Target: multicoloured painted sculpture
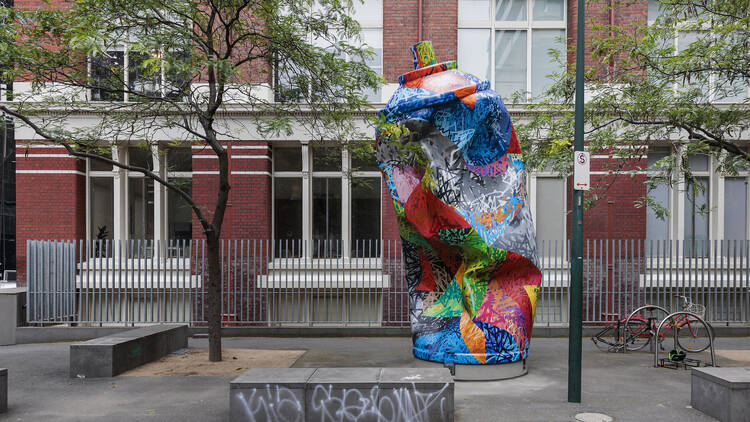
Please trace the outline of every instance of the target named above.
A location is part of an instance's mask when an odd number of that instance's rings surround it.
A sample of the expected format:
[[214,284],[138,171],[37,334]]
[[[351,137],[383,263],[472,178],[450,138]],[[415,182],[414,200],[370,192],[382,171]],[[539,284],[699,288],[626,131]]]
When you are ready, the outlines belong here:
[[[489,88],[489,83],[457,70],[456,61],[437,63],[431,44],[426,40],[412,47],[416,69],[399,77],[400,86],[381,113],[387,123],[399,123],[409,129],[396,143],[378,132],[378,162],[394,203],[401,237],[409,292],[414,356],[426,360],[457,364],[494,364],[520,361],[527,357],[541,278],[532,219],[526,200],[525,173],[520,147],[508,112],[500,96]],[[406,162],[398,143],[418,143],[429,163],[422,168]]]

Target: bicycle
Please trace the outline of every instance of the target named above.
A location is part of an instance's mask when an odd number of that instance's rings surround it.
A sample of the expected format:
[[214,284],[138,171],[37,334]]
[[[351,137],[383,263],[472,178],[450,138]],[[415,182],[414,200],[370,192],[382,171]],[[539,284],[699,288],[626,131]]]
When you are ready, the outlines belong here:
[[[592,337],[592,341],[600,350],[612,352],[641,350],[649,344],[656,335],[658,321],[653,317],[648,317],[642,314],[637,314],[624,319],[620,319],[615,323],[604,328],[598,333]],[[662,342],[671,330],[675,329],[676,346],[682,350],[694,353],[706,350],[710,345],[710,340],[707,333],[702,333],[700,329],[703,325],[697,317],[703,318],[706,309],[703,305],[694,303],[686,296],[674,295],[682,299],[683,303],[681,307],[684,311],[692,313],[694,316],[682,314],[676,317],[662,328],[658,335],[658,346],[663,350]]]

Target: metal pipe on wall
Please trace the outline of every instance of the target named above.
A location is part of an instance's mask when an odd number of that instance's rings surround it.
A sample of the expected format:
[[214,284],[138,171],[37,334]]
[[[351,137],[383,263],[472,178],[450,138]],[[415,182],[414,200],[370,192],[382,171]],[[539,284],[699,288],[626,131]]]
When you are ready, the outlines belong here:
[[423,0],[418,0],[418,34],[417,41],[420,42],[423,40],[423,33],[422,29],[423,23]]

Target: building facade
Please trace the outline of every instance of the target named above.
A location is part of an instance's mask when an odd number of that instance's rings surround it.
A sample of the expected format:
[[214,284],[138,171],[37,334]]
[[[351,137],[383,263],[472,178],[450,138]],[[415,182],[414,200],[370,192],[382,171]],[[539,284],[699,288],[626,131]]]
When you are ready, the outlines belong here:
[[[395,216],[375,162],[354,163],[346,152],[318,147],[301,135],[270,139],[249,135],[245,140],[226,142],[230,165],[230,199],[222,235],[229,239],[273,239],[291,242],[291,256],[375,257],[380,252],[371,242],[399,239]],[[380,91],[367,93],[375,109],[381,108],[397,85],[397,77],[413,68],[409,46],[422,39],[432,40],[439,61],[457,59],[459,68],[485,79],[505,98],[518,90],[527,92],[526,101],[535,101],[560,65],[550,61],[548,49],[558,49],[563,53],[576,42],[576,1],[560,0],[368,0],[356,6],[365,41],[376,51],[369,65],[389,82]],[[27,239],[126,239],[185,240],[201,238],[201,229],[187,205],[174,194],[137,174],[92,161],[73,159],[61,147],[37,141],[30,131],[16,129],[16,258],[20,281],[24,279]],[[647,164],[671,152],[657,145],[649,150],[648,157],[621,170],[626,176],[611,178],[607,169],[618,158],[605,154],[592,156],[592,183],[612,184],[605,195],[585,216],[585,237],[589,239],[748,239],[748,173],[728,178],[715,171],[717,164],[707,157],[692,159],[695,173],[705,180],[706,191],[695,196],[677,187],[661,187],[652,194],[671,210],[672,217],[664,221],[634,203],[647,193],[645,183],[649,175]],[[179,180],[200,205],[213,208],[218,170],[216,157],[200,145],[179,147],[166,143],[149,154],[136,147],[120,147],[111,152],[117,159],[148,166],[168,178]],[[538,240],[564,241],[569,235],[570,183],[552,173],[538,172],[528,174],[529,197]],[[621,24],[648,23],[656,3],[643,0],[609,8],[604,3],[591,5],[586,14],[595,22]],[[521,122],[527,112],[521,107],[509,106],[513,119]],[[101,93],[90,92],[91,101],[127,101],[123,98],[103,98]],[[38,7],[36,0],[16,0],[15,7]],[[329,241],[336,246],[321,252],[311,245]],[[123,53],[114,54],[115,60],[134,60]],[[279,95],[279,89],[270,89],[269,99]],[[702,205],[708,205],[708,215],[698,212]],[[23,82],[16,82],[14,90],[23,90]],[[85,120],[89,117],[83,112],[74,118]]]

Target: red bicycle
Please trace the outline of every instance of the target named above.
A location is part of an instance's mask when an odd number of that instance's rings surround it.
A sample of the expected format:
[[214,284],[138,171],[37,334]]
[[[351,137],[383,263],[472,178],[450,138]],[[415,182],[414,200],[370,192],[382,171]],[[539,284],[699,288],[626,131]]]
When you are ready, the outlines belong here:
[[704,351],[710,346],[710,340],[708,332],[710,328],[702,322],[706,309],[704,305],[693,303],[687,296],[675,295],[683,300],[681,310],[692,313],[678,315],[663,325],[659,333],[656,333],[660,321],[654,317],[641,314],[636,314],[605,327],[591,339],[599,349],[612,352],[621,351],[635,351],[643,349],[651,342],[654,337],[658,338],[657,343],[663,351],[662,343],[671,331],[675,337],[677,345],[681,350],[693,353]]

